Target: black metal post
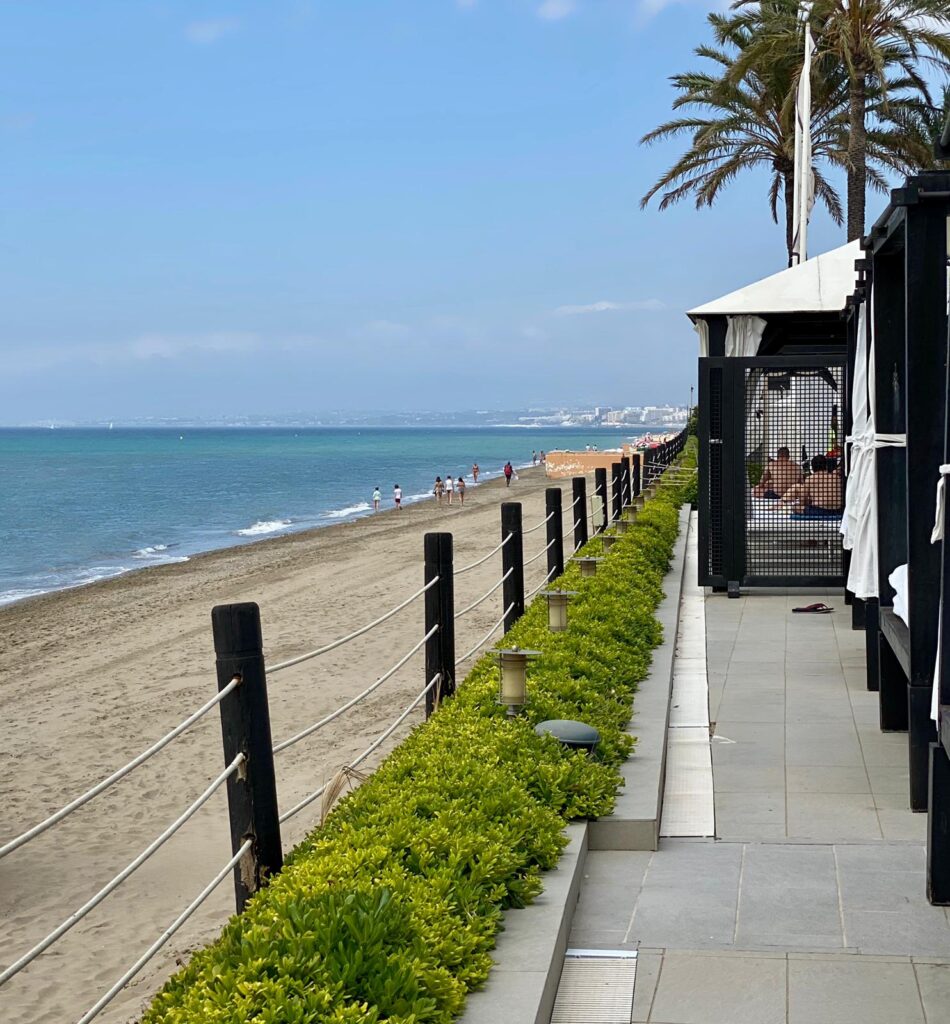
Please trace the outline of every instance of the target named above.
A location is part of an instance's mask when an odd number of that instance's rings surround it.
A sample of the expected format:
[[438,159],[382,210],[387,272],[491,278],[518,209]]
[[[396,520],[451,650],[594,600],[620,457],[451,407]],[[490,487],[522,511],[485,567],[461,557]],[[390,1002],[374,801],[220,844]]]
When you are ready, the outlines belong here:
[[522,507],[520,502],[503,502],[501,506],[501,521],[502,541],[510,534],[511,538],[502,549],[503,558],[502,563],[503,574],[507,576],[503,585],[503,607],[510,610],[505,613],[504,628],[506,633],[524,613],[525,604],[524,593],[523,541],[522,520]]
[[927,845],[927,893],[929,901],[936,905],[950,905],[950,759],[942,743],[932,743],[929,752],[928,840]]
[[607,529],[608,521],[608,503],[607,480],[607,472],[605,467],[597,467],[595,470],[595,493],[600,500],[601,504],[602,520],[598,532],[602,532]]
[[634,453],[631,458],[631,471],[632,475],[631,494],[633,498],[639,497],[641,493],[641,466],[642,458],[640,453]]
[[545,492],[546,536],[548,577],[549,581],[563,575],[564,569],[562,493],[560,488],[547,488]]
[[425,647],[425,685],[438,674],[440,682],[426,694],[426,718],[430,717],[436,708],[438,699],[453,696],[455,689],[454,567],[453,562],[453,538],[451,533],[426,533],[424,539],[425,584],[438,580],[425,592],[425,634],[438,625],[437,632],[427,640]]
[[280,831],[259,607],[255,602],[216,606],[211,610],[218,690],[225,688],[236,675],[241,683],[221,701],[220,710],[225,766],[230,765],[241,752],[246,759],[240,770],[231,775],[227,782],[232,854],[250,838],[253,844],[233,870],[237,912],[241,913],[249,898],[265,885],[269,876],[280,871],[282,864]]
[[611,483],[612,487],[612,513],[611,518],[614,522],[621,518],[622,504],[622,463],[616,462],[611,465],[612,477]]
[[631,461],[630,457],[625,455],[621,461],[623,467],[622,474],[622,508],[628,508],[632,503],[632,492]]
[[586,477],[573,477],[572,482],[572,489],[574,520],[573,535],[574,550],[577,550],[587,543],[589,538],[588,529]]

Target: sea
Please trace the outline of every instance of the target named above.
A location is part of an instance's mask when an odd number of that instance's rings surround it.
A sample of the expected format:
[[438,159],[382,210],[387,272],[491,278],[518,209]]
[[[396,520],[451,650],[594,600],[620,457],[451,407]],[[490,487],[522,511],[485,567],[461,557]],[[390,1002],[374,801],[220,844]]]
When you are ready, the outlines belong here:
[[400,484],[406,504],[430,498],[435,475],[464,475],[470,485],[472,464],[478,462],[483,480],[499,476],[506,460],[518,467],[530,466],[532,451],[616,447],[624,440],[648,431],[627,427],[617,430],[592,427],[192,428],[0,429],[0,604],[113,577],[147,566],[186,561],[195,554],[372,515],[372,492],[379,485],[383,509],[391,508],[393,485]]

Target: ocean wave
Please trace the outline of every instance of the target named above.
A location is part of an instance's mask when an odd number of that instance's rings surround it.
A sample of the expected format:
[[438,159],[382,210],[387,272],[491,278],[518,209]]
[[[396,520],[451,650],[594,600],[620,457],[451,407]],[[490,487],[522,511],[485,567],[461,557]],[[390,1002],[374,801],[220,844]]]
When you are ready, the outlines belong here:
[[363,512],[370,511],[371,505],[366,501],[343,508],[329,511],[321,514],[321,519],[341,519],[351,517]]
[[281,531],[289,528],[292,524],[290,520],[270,520],[256,522],[251,526],[234,532],[240,536],[255,536],[264,535]]
[[140,548],[134,552],[134,557],[144,559],[159,557],[164,557],[161,553],[167,551],[169,545],[161,544],[157,544]]

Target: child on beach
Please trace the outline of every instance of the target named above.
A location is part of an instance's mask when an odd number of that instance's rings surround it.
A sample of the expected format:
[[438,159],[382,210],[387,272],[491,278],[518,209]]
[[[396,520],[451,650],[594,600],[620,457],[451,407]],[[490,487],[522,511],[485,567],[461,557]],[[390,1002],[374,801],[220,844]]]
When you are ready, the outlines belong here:
[[464,501],[466,486],[464,479],[464,476],[460,475],[456,482],[456,489],[458,493],[460,506],[464,506]]
[[445,487],[445,486],[440,476],[436,476],[433,492],[437,499],[438,504],[441,508]]
[[453,479],[451,476],[447,476],[445,483],[445,488],[449,505],[453,504]]
[[397,510],[401,510],[402,491],[398,483],[394,485],[394,489],[393,493],[395,506]]
[[473,482],[476,487],[478,482],[478,477],[480,470],[477,462],[473,464],[472,468]]
[[378,512],[380,507],[381,497],[381,492],[378,484],[373,491],[372,499],[374,512]]

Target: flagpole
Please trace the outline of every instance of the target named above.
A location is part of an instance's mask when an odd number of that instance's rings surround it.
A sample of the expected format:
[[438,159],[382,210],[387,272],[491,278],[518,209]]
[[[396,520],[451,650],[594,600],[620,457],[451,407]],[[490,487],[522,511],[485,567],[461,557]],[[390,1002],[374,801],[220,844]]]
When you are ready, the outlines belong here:
[[793,176],[792,246],[790,265],[796,265],[807,259],[807,234],[808,222],[813,202],[813,184],[811,130],[811,66],[814,43],[809,24],[810,6],[804,2],[800,12],[804,28],[804,58],[796,95]]

